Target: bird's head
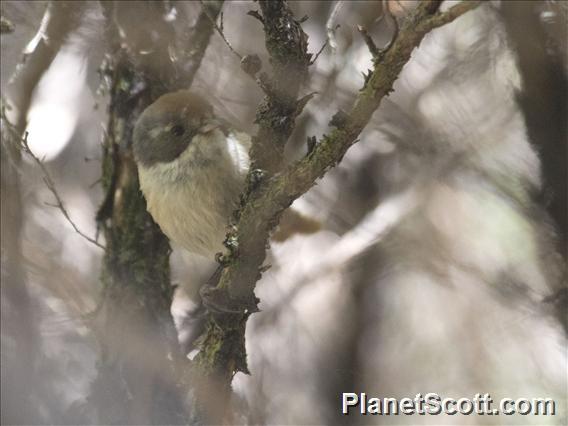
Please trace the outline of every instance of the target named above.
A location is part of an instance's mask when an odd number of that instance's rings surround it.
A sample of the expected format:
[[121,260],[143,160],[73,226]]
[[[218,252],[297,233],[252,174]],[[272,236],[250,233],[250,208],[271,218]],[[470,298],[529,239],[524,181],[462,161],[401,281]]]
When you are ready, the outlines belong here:
[[136,161],[147,168],[158,163],[169,163],[178,158],[187,148],[191,144],[194,137],[199,134],[205,134],[219,126],[213,115],[213,110],[210,104],[200,96],[187,90],[183,90],[172,93],[165,94],[144,110],[135,125],[133,149]]

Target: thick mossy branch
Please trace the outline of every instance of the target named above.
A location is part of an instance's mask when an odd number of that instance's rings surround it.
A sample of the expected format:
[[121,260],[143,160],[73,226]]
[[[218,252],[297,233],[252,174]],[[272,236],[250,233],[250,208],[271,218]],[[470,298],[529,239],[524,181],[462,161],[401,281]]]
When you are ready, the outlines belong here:
[[351,110],[336,129],[317,143],[312,153],[290,167],[271,182],[266,190],[270,198],[278,201],[279,206],[285,208],[293,200],[304,193],[315,184],[315,180],[322,177],[326,171],[337,164],[343,157],[348,148],[353,145],[384,97],[391,92],[394,83],[404,66],[410,58],[412,52],[420,43],[425,35],[430,31],[452,21],[466,12],[478,6],[481,2],[471,1],[460,3],[443,13],[430,13],[433,4],[441,2],[434,1],[430,2],[425,1],[405,20],[393,45],[376,64],[365,85],[360,92]]
[[[216,325],[204,337],[199,362],[203,369],[229,381],[237,371],[247,371],[246,365],[241,367],[244,339],[234,339],[233,335],[240,330],[244,331],[242,324],[255,309],[257,301],[254,295],[254,287],[261,274],[261,269],[269,236],[283,211],[296,199],[314,185],[324,174],[341,160],[346,152],[355,142],[384,97],[392,91],[393,84],[414,50],[429,31],[453,20],[477,6],[480,2],[463,2],[443,13],[438,12],[441,1],[422,1],[405,21],[391,47],[375,61],[374,67],[351,109],[332,132],[317,143],[305,158],[281,171],[262,180],[246,196],[235,226],[239,249],[237,257],[225,265],[216,291],[226,293],[219,299],[228,300],[228,312],[241,312],[241,314],[231,313],[210,315],[210,323]],[[256,148],[251,151],[253,164],[275,164],[265,157],[278,151],[282,136],[293,130],[287,126],[284,133],[269,123],[280,114],[281,105],[292,106],[288,98],[282,104],[268,96],[268,100],[275,104],[264,103],[259,109],[261,128],[256,140]],[[295,29],[289,39],[279,34],[281,19],[276,19],[271,25],[270,18],[278,6],[281,14],[286,4],[271,2],[269,7],[261,2],[268,49],[272,55],[273,65],[278,66],[278,61],[288,55],[302,63],[293,46],[298,49],[305,41]],[[220,352],[220,348],[226,348],[226,339],[235,342],[234,350]],[[271,145],[266,154],[261,154],[257,148]],[[261,134],[269,139],[259,141]],[[290,40],[296,40],[295,44],[288,44]]]
[[[256,238],[247,242],[246,257],[255,260],[241,262],[239,237],[243,235],[236,226],[227,238],[229,255],[223,259],[225,266],[221,283],[206,294],[209,303],[218,303],[226,313],[214,316],[210,314],[207,328],[200,341],[201,350],[196,360],[197,376],[201,378],[196,389],[194,412],[196,422],[217,424],[226,421],[225,414],[229,400],[231,379],[237,371],[247,372],[245,341],[245,329],[248,315],[256,310],[257,301],[253,293],[254,284],[260,277],[259,267],[264,260],[269,231],[276,224],[277,217],[262,217],[259,226],[254,227]],[[307,75],[311,57],[307,52],[307,36],[285,1],[260,0],[260,12],[251,13],[264,25],[265,41],[272,68],[272,76],[262,72],[258,78],[265,93],[265,97],[257,109],[256,120],[259,130],[252,139],[251,158],[251,170],[247,178],[247,190],[242,198],[242,206],[255,205],[254,194],[269,179],[282,170],[284,148],[294,128],[295,120],[308,99],[304,98],[298,101],[298,94]],[[237,295],[227,293],[226,282],[235,281],[234,287],[243,290]],[[251,278],[249,286],[236,285],[243,271]],[[215,398],[215,410],[207,409],[211,398]],[[234,222],[241,222],[238,211]]]
[[[96,217],[105,235],[106,247],[101,276],[104,294],[101,357],[98,367],[98,375],[92,386],[90,401],[96,406],[100,424],[181,424],[187,421],[187,414],[179,391],[185,384],[187,360],[182,356],[170,310],[174,289],[170,280],[169,257],[171,252],[168,240],[147,212],[145,200],[140,190],[136,165],[131,150],[134,124],[142,111],[164,93],[189,87],[198,70],[213,31],[211,22],[204,12],[199,16],[193,29],[188,30],[181,46],[177,44],[174,24],[164,18],[167,11],[165,2],[100,2],[107,21],[107,36],[111,46],[101,72],[110,96],[107,130],[103,146],[102,181],[105,199]],[[208,13],[216,18],[221,9],[222,1],[208,2]],[[172,61],[170,56],[174,51],[176,60]],[[149,23],[141,27],[140,20]],[[134,4],[137,13],[131,13]]]
[[[259,235],[259,230],[270,229],[276,217],[296,199],[314,185],[317,179],[321,177],[341,160],[346,152],[356,141],[359,135],[384,97],[390,93],[397,77],[413,51],[429,31],[451,21],[466,12],[476,7],[480,2],[464,2],[443,13],[430,14],[433,2],[423,2],[404,23],[393,45],[380,61],[376,62],[368,81],[359,94],[351,110],[343,119],[341,125],[320,140],[309,155],[260,185],[258,189],[251,194],[246,205],[242,209],[237,227],[239,235],[239,257],[244,261],[226,268],[221,280],[221,286],[226,286],[235,295],[240,294],[243,285],[249,292],[254,285],[254,279],[258,274],[249,275],[241,272],[246,269],[257,270],[260,265],[250,266],[249,240],[254,247]],[[240,278],[246,275],[245,283],[227,279],[227,275],[237,274]]]
[[[145,201],[140,191],[136,167],[130,151],[133,124],[136,118],[153,99],[150,90],[137,93],[136,88],[148,81],[133,71],[127,53],[120,49],[110,56],[105,71],[111,80],[108,129],[104,143],[102,184],[106,192],[106,199],[97,215],[106,239],[106,247],[101,275],[101,280],[105,297],[101,311],[104,315],[102,329],[104,337],[101,342],[101,359],[98,366],[98,375],[92,386],[90,400],[96,408],[101,424],[146,423],[155,417],[151,409],[154,398],[169,394],[172,385],[164,381],[161,377],[174,377],[175,364],[170,361],[178,353],[173,321],[170,312],[173,290],[170,281],[169,259],[170,249],[168,241],[147,212]],[[174,422],[183,418],[181,404],[172,410],[171,417],[158,419],[164,422]],[[140,369],[140,359],[153,368]],[[154,394],[151,401],[145,399],[149,388]]]

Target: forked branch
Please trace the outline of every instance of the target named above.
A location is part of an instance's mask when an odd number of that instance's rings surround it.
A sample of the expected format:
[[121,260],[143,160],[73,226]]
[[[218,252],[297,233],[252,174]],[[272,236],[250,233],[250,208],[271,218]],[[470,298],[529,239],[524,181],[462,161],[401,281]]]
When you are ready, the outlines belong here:
[[[267,47],[275,73],[272,80],[276,88],[272,96],[267,96],[257,109],[258,134],[254,137],[251,158],[252,167],[247,180],[249,184],[231,232],[227,237],[233,248],[223,259],[222,271],[217,285],[206,296],[225,309],[208,315],[208,325],[201,339],[201,351],[197,359],[198,369],[201,375],[209,379],[202,391],[215,391],[216,404],[224,407],[232,378],[238,371],[248,373],[244,338],[247,318],[257,310],[258,299],[254,296],[255,283],[260,278],[269,236],[283,211],[296,199],[312,187],[326,172],[337,164],[357,139],[382,101],[392,90],[395,81],[414,50],[428,32],[453,20],[479,5],[479,1],[462,2],[445,12],[438,12],[441,0],[422,1],[407,17],[389,48],[376,58],[373,68],[350,111],[343,115],[333,131],[314,144],[306,157],[292,165],[282,169],[281,152],[293,129],[296,116],[297,92],[311,59],[305,48],[307,37],[284,2],[260,2]],[[223,421],[223,413],[217,412],[208,421],[219,423]]]

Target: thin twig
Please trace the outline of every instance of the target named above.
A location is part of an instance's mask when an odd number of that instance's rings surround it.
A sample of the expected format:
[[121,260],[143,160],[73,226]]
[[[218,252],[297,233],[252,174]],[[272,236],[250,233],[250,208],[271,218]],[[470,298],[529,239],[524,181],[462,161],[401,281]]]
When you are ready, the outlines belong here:
[[357,28],[359,32],[364,40],[370,52],[373,57],[374,58],[378,57],[380,53],[379,49],[365,27],[361,25],[357,25]]
[[[259,57],[255,55],[243,55],[236,51],[226,37],[224,33],[223,14],[220,14],[221,27],[218,25],[216,21],[208,12],[203,0],[200,0],[203,12],[207,17],[210,21],[213,27],[220,36],[229,49],[240,61],[241,65],[241,69],[243,69],[247,75],[249,75],[258,86],[267,94],[267,85],[263,82],[261,78],[255,78],[255,75],[258,71],[254,72],[248,72],[245,64],[248,58],[254,56]],[[254,16],[254,15],[249,12],[249,15]],[[259,65],[259,70],[260,70],[261,65]]]
[[[200,0],[200,3],[205,14],[208,17],[212,24],[215,30],[216,30],[223,40],[232,53],[236,56],[241,60],[243,59],[243,55],[242,55],[236,51],[226,37],[224,33],[222,28],[218,25],[215,19],[209,15],[203,0]],[[221,23],[222,21],[222,15],[221,17]]]
[[318,51],[310,62],[310,65],[313,65],[316,61],[325,48],[329,43],[329,39],[326,39],[319,51]]
[[26,153],[29,155],[40,168],[44,176],[43,179],[47,187],[56,199],[56,205],[48,204],[48,205],[59,209],[68,222],[79,235],[89,242],[102,249],[105,250],[105,247],[81,231],[73,221],[65,207],[63,202],[57,190],[54,182],[50,176],[44,164],[33,152],[29,146],[28,141],[28,132],[26,131],[21,139],[21,145]]
[[89,185],[89,189],[92,189],[93,188],[98,184],[102,182],[102,178],[97,178],[99,179],[96,179],[93,183]]

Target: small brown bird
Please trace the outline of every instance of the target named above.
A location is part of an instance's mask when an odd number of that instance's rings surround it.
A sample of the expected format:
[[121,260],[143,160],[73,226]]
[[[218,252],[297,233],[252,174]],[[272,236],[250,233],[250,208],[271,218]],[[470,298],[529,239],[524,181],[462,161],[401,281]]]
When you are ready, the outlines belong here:
[[134,152],[138,167],[141,188],[147,201],[147,208],[164,233],[173,241],[189,251],[211,258],[222,249],[228,221],[243,188],[244,180],[249,168],[248,152],[251,142],[250,136],[245,133],[229,128],[214,116],[212,108],[202,97],[188,91],[178,91],[161,97],[144,111],[137,122],[134,132]]
[[[134,129],[134,154],[137,162],[141,188],[147,201],[147,208],[164,233],[173,241],[190,252],[213,259],[216,253],[222,251],[227,225],[243,187],[250,165],[248,153],[251,145],[250,136],[233,128],[216,117],[210,104],[201,97],[186,90],[164,95],[146,109],[140,117]],[[289,209],[282,219],[279,232],[273,237],[280,241],[295,233],[311,233],[319,230],[319,224]]]

